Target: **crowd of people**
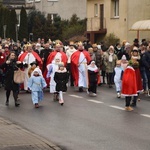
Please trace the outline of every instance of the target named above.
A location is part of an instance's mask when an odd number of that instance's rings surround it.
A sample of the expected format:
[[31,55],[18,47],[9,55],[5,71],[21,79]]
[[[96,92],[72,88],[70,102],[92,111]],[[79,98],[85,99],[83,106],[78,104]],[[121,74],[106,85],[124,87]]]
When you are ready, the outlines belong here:
[[[67,91],[67,86],[73,86],[78,87],[79,92],[83,92],[86,91],[89,96],[97,96],[97,86],[101,86],[103,84],[107,84],[109,89],[115,86],[116,90],[116,94],[118,98],[125,95],[125,110],[132,111],[135,106],[140,99],[140,92],[150,95],[150,42],[143,39],[139,45],[138,39],[135,39],[132,44],[125,40],[121,43],[116,43],[116,45],[111,45],[107,47],[104,42],[91,44],[89,41],[84,42],[78,41],[71,41],[63,43],[59,40],[51,41],[50,39],[46,42],[42,39],[39,38],[36,42],[29,42],[25,39],[21,42],[13,43],[8,39],[1,40],[0,49],[0,86],[4,86],[6,93],[6,106],[10,105],[9,104],[9,97],[12,90],[16,108],[20,105],[18,101],[19,98],[18,95],[21,89],[32,95],[32,101],[36,109],[39,107],[39,103],[43,98],[43,88],[49,88],[51,93],[54,95],[54,101],[58,101],[62,105],[64,104],[63,93]],[[24,82],[19,84],[14,82],[14,72],[20,68],[25,74]]]

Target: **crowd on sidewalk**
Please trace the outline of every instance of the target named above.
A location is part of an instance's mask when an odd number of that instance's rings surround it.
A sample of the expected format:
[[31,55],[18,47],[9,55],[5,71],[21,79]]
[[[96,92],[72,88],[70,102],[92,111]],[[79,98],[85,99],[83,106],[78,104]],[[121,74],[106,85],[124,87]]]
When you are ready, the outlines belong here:
[[[116,45],[111,45],[107,47],[104,42],[91,44],[89,41],[70,41],[63,43],[62,41],[58,40],[53,41],[49,40],[45,42],[44,39],[39,39],[35,42],[29,42],[24,38],[22,42],[12,43],[10,39],[0,39],[0,86],[4,86],[6,93],[6,106],[10,105],[9,104],[9,97],[12,90],[16,108],[20,105],[18,101],[19,97],[18,97],[20,90],[24,90],[28,93],[31,93],[32,101],[36,109],[39,107],[39,103],[43,98],[43,88],[49,88],[50,93],[54,94],[54,101],[58,101],[62,106],[64,103],[63,92],[66,92],[68,86],[73,86],[78,87],[79,92],[83,92],[86,91],[89,96],[97,96],[97,86],[107,83],[109,89],[113,87],[111,86],[115,86],[116,90],[116,94],[118,98],[125,95],[125,110],[132,111],[135,106],[137,101],[140,101],[140,93],[142,92],[150,96],[150,42],[143,39],[140,44],[139,39],[134,39],[132,44],[125,40],[121,43],[116,43]],[[14,73],[19,70],[24,73],[24,79],[23,83],[16,83],[14,80]]]

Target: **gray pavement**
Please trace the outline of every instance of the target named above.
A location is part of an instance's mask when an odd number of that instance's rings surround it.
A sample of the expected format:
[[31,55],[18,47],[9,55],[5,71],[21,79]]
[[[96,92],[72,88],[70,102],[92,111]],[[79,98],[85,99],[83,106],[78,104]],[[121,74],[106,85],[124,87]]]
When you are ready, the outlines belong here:
[[41,137],[31,132],[30,132],[16,124],[5,119],[0,117],[0,150],[34,150],[61,150],[61,149],[52,143]]

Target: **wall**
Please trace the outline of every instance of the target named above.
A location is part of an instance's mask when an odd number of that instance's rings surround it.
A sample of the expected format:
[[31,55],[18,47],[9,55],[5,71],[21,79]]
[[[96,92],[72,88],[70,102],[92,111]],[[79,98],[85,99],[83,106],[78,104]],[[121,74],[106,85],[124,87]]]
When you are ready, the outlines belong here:
[[51,13],[58,14],[63,19],[69,19],[71,18],[73,14],[77,14],[77,15],[80,19],[84,19],[86,16],[86,0],[58,0],[58,2],[47,2],[47,0],[41,0],[40,2],[36,2],[35,4],[36,8],[37,9],[41,11],[47,13],[45,14]]

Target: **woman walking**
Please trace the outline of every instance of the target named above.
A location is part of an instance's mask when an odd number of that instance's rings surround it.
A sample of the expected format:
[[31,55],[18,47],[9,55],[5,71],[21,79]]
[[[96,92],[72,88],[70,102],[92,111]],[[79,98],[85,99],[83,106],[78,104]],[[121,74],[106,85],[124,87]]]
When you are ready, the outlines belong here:
[[14,71],[18,70],[18,68],[23,67],[23,64],[19,61],[16,60],[16,57],[15,52],[11,52],[8,56],[8,57],[5,63],[3,63],[0,67],[0,68],[5,69],[5,82],[6,98],[6,103],[5,103],[7,107],[9,104],[9,99],[11,91],[13,92],[13,97],[15,102],[15,106],[18,107],[20,105],[17,100],[18,99],[19,89],[19,84],[15,83],[14,80]]

